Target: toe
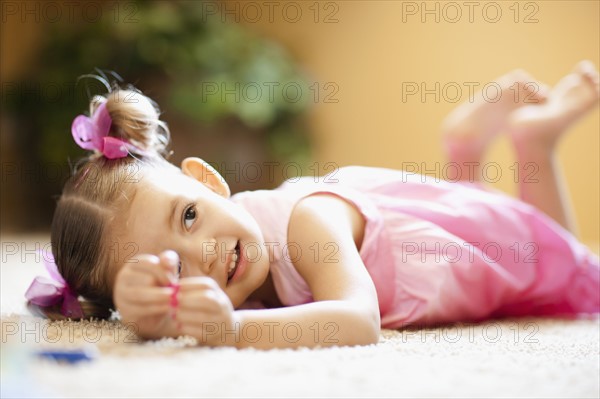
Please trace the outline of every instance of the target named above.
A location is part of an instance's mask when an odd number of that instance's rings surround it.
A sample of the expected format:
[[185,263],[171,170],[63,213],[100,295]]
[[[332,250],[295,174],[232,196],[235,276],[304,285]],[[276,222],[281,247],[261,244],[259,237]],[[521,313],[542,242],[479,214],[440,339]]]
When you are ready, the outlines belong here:
[[516,82],[522,89],[524,84],[530,83],[535,81],[528,72],[522,69],[515,69],[496,79],[496,83],[500,84],[502,87],[511,88]]
[[575,70],[576,72],[589,78],[593,80],[593,79],[597,79],[598,75],[598,72],[596,67],[592,61],[588,60],[585,60],[580,62],[576,65]]
[[533,87],[538,90],[534,93],[535,97],[541,99],[547,99],[548,96],[550,92],[550,86],[544,83],[540,82],[536,82],[535,86]]
[[550,87],[546,84],[532,79],[527,82],[523,82],[521,86],[525,93],[524,102],[527,103],[542,103],[546,101],[548,97],[550,92]]

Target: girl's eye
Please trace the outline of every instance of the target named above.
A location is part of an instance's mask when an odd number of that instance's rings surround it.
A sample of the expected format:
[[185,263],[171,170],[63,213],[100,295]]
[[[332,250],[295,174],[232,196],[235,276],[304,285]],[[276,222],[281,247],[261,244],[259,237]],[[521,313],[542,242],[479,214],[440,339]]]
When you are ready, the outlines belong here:
[[177,269],[177,275],[178,277],[181,276],[182,267],[182,263],[181,260],[178,264]]
[[185,228],[189,230],[192,226],[197,216],[196,214],[196,210],[194,205],[191,205],[185,209],[183,218],[183,222],[185,226]]

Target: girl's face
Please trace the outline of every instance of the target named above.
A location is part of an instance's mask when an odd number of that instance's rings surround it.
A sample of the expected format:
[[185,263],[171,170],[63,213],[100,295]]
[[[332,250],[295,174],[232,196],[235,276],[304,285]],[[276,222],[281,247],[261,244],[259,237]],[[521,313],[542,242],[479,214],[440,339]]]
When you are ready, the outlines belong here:
[[183,161],[181,170],[177,168],[150,168],[139,182],[124,225],[124,232],[120,246],[135,249],[138,254],[157,254],[166,250],[173,250],[180,256],[179,277],[208,276],[215,280],[231,300],[235,308],[241,305],[266,279],[269,269],[269,262],[261,230],[252,216],[241,207],[229,200],[229,188],[222,178],[208,165],[196,158],[189,158]]

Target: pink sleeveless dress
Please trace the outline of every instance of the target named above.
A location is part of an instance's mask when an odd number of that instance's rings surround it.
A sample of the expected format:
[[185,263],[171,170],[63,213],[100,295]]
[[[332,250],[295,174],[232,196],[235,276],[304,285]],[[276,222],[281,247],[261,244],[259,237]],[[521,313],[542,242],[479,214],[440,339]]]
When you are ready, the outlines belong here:
[[[326,176],[290,179],[276,189],[242,192],[233,196],[232,200],[242,206],[255,217],[262,229],[267,247],[271,249],[271,271],[276,291],[282,303],[288,307],[313,301],[309,287],[291,263],[295,256],[315,256],[301,253],[287,245],[287,225],[294,205],[302,198],[317,193],[329,193],[350,202],[360,211],[366,222],[365,232],[360,254],[376,288],[380,308],[382,328],[397,328],[409,325],[430,325],[460,321],[476,321],[494,317],[533,315],[562,315],[600,312],[600,267],[598,257],[558,224],[537,209],[516,199],[473,183],[456,183],[390,169],[359,167],[343,167]],[[319,242],[320,260],[332,253],[333,248]]]

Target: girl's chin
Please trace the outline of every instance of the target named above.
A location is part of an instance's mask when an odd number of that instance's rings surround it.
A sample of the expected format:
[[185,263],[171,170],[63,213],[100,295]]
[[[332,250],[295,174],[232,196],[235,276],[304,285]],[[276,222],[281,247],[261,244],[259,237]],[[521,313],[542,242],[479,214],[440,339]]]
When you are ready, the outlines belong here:
[[269,264],[255,263],[246,265],[248,270],[245,270],[244,275],[237,283],[231,284],[226,292],[235,308],[241,305],[250,299],[253,293],[260,289],[267,279],[269,270]]

